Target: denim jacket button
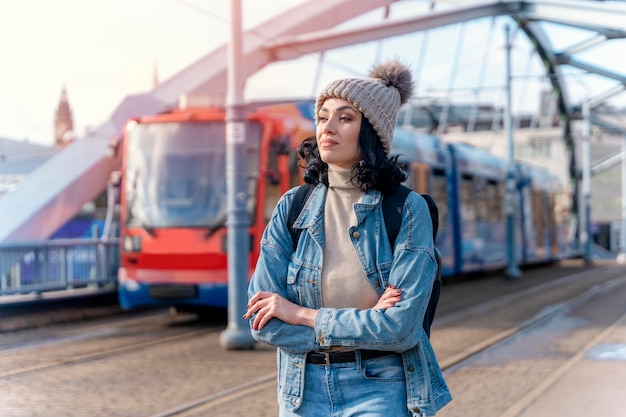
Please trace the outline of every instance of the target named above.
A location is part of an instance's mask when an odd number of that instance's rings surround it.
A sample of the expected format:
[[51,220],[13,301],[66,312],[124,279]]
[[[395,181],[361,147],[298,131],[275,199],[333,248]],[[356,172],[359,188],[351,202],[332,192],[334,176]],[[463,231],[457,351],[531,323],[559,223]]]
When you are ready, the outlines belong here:
[[360,232],[356,231],[355,230],[352,234],[352,236],[356,239],[358,239],[360,236]]
[[410,366],[406,369],[410,372],[414,372],[414,370],[415,370],[413,366]]

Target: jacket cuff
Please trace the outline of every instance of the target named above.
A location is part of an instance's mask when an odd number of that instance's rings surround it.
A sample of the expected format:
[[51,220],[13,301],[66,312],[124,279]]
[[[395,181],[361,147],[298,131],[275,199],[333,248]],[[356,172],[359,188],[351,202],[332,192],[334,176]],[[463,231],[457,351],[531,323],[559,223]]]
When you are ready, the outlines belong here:
[[316,318],[315,325],[315,329],[316,345],[318,345],[322,348],[330,348],[331,345],[330,340],[330,334],[329,329],[332,318],[332,309],[326,308],[321,308],[318,313]]

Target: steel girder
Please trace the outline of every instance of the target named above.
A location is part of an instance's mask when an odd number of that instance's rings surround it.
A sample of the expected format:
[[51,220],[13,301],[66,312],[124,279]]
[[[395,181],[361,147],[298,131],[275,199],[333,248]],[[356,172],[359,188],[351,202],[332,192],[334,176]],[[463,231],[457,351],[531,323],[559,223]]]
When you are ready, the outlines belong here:
[[[457,4],[469,5],[442,12],[433,12],[415,17],[382,22],[355,29],[330,30],[286,36],[263,44],[269,62],[294,59],[310,53],[347,46],[469,21],[485,17],[509,15],[517,22],[535,46],[544,63],[548,75],[555,89],[559,94],[559,108],[563,116],[569,120],[569,113],[579,107],[568,100],[566,83],[557,67],[561,65],[568,65],[617,81],[619,85],[591,100],[597,103],[623,91],[626,85],[626,79],[623,75],[608,71],[600,66],[583,62],[573,57],[574,54],[606,40],[626,37],[625,21],[626,17],[626,4],[576,0],[560,1],[502,1],[477,3],[469,0],[456,0]],[[563,52],[556,52],[538,22],[550,22],[596,32],[592,39],[574,46]]]
[[[567,83],[561,70],[562,65],[569,65],[587,72],[598,75],[617,82],[616,86],[594,97],[588,98],[593,107],[626,89],[626,77],[596,65],[584,62],[573,57],[574,54],[610,39],[625,38],[626,4],[576,0],[495,1],[478,4],[470,0],[452,0],[457,4],[465,6],[448,11],[432,12],[413,18],[382,22],[367,27],[347,30],[329,30],[320,32],[289,36],[278,40],[266,43],[267,59],[273,61],[293,59],[306,54],[430,29],[464,22],[485,17],[508,15],[515,21],[532,42],[544,65],[547,75],[557,94],[559,112],[564,123],[566,144],[570,150],[570,174],[578,195],[578,171],[575,155],[575,144],[572,134],[571,121],[581,117],[580,103],[572,103],[569,98]],[[564,51],[556,52],[540,22],[548,22],[590,31],[595,33],[591,38]]]
[[[105,136],[119,134],[124,124],[129,118],[145,114],[154,114],[176,106],[181,95],[195,92],[210,93],[216,96],[225,96],[227,85],[227,45],[225,44],[209,53],[197,61],[146,93],[127,96],[118,106],[108,120],[98,127],[94,134]],[[284,36],[328,29],[336,26],[352,18],[381,7],[386,7],[395,0],[369,0],[365,1],[343,0],[319,1],[311,0],[273,18],[255,28],[243,33],[243,51],[245,63],[244,76],[249,77],[271,62],[263,45],[270,39],[275,39]]]
[[[614,79],[621,84],[597,99],[608,97],[623,90],[624,80],[619,74],[610,74],[601,68],[574,59],[571,54],[590,45],[578,45],[571,52],[555,53],[547,38],[533,22],[546,21],[597,31],[598,35],[597,41],[625,36],[622,22],[626,14],[626,4],[576,0],[558,1],[491,1],[478,3],[472,0],[452,0],[462,6],[445,12],[431,12],[415,18],[390,21],[350,30],[331,30],[344,21],[380,7],[388,7],[395,0],[369,0],[365,1],[339,0],[323,2],[311,0],[270,20],[244,34],[244,54],[246,62],[245,76],[250,76],[272,62],[294,58],[309,53],[454,24],[490,16],[509,15],[519,23],[542,55],[549,75],[557,91],[562,94],[559,107],[562,113],[569,113],[572,105],[566,98],[567,87],[557,69],[560,65],[567,64]],[[96,133],[105,135],[119,133],[124,122],[132,116],[159,112],[175,105],[182,94],[200,92],[226,96],[226,45],[223,45],[156,87],[148,93],[127,96],[107,121],[98,128]]]

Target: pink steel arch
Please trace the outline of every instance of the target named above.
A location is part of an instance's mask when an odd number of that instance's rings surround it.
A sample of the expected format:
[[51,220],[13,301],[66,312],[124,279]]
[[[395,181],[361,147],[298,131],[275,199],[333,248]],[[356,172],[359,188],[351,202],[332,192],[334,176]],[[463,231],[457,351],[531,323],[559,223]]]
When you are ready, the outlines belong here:
[[[243,44],[244,59],[247,63],[244,76],[248,77],[276,59],[268,51],[264,46],[268,41],[290,36],[330,29],[352,18],[378,8],[390,5],[395,0],[368,0],[364,1],[344,0],[331,0],[323,1],[311,0],[296,8],[291,9],[244,33]],[[225,96],[227,85],[226,79],[227,45],[223,45],[205,56],[162,83],[147,93],[127,96],[113,113],[109,120],[99,127],[95,133],[102,135],[117,134],[128,119],[134,116],[159,112],[176,104],[181,94],[203,92]]]

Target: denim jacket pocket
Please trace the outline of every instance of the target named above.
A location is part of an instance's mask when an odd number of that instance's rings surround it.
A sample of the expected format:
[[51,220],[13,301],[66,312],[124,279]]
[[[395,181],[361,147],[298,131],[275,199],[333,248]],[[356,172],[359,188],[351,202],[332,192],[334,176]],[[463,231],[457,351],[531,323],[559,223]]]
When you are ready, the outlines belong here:
[[305,307],[314,308],[318,308],[315,294],[319,294],[320,275],[319,271],[302,264],[291,261],[289,265],[287,279],[287,293],[289,300]]

